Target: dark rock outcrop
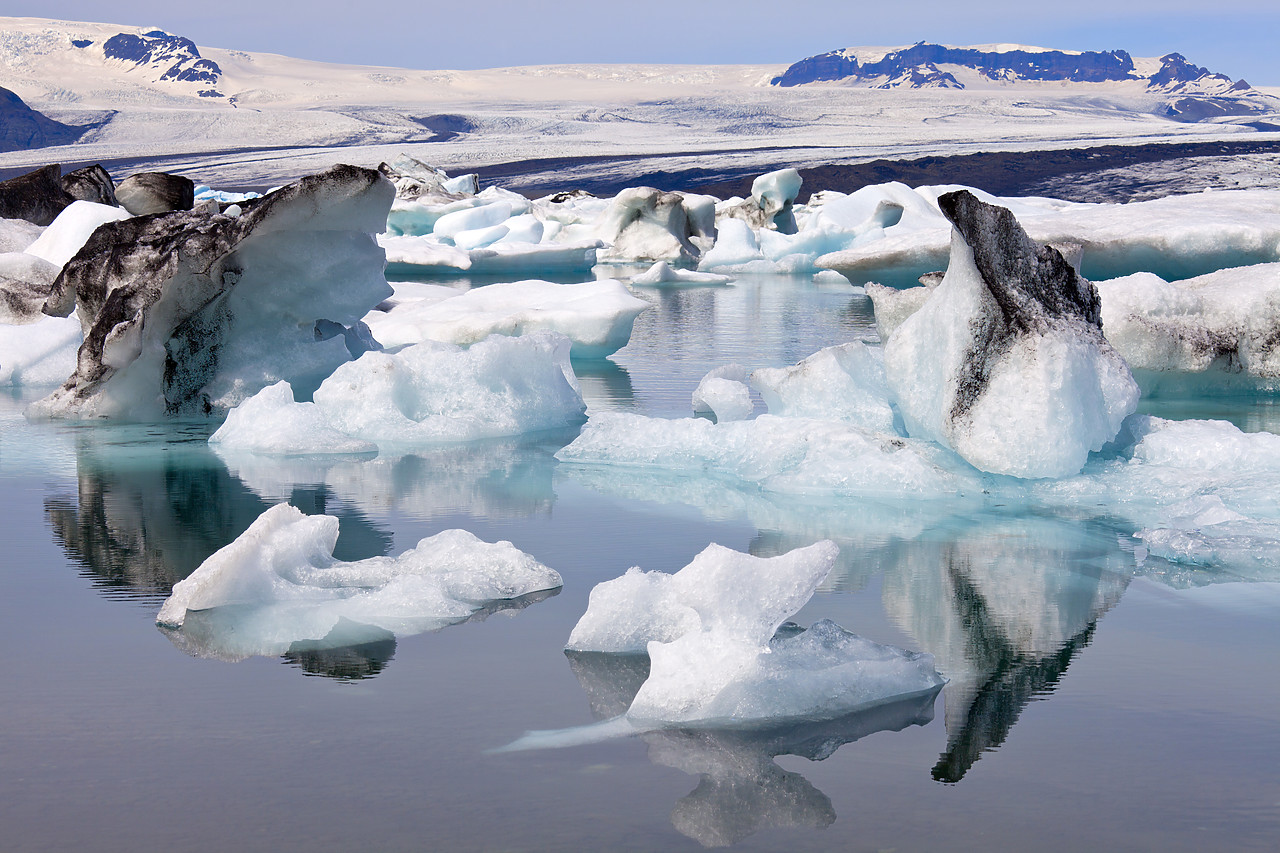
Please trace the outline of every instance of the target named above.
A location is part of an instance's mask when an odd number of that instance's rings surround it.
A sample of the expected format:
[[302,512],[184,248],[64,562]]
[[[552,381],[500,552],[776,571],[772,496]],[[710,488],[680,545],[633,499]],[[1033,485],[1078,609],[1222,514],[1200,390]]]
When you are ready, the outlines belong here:
[[115,191],[118,203],[135,216],[190,210],[194,204],[194,181],[182,176],[157,172],[135,174],[122,181]]
[[116,196],[114,183],[108,173],[101,165],[95,165],[76,170],[62,176],[61,183],[64,190],[75,199],[88,201],[113,206],[119,206]]
[[324,319],[349,328],[391,292],[382,274],[386,256],[370,236],[384,227],[395,189],[378,171],[338,165],[271,194],[237,217],[196,211],[137,217],[101,226],[61,272],[43,309],[47,315],[66,316],[76,309],[85,335],[75,372],[60,389],[28,410],[33,417],[155,417],[161,415],[205,415],[219,413],[279,379],[315,384],[350,356],[342,334],[317,342],[316,322]]
[[31,108],[15,93],[0,86],[0,152],[25,150],[72,143],[82,135],[84,129],[60,123]]
[[76,199],[63,188],[61,177],[61,168],[59,164],[52,164],[0,183],[0,218],[21,219],[42,226],[50,224],[57,215]]
[[[773,85],[788,87],[814,82],[839,80],[872,81],[882,78],[897,80],[908,86],[933,86],[945,82],[937,66],[943,63],[973,68],[992,80],[1057,80],[1077,82],[1101,82],[1130,79],[1135,68],[1131,56],[1123,50],[1099,52],[1032,51],[1017,49],[1006,51],[987,51],[963,47],[951,47],[921,42],[909,47],[890,52],[876,61],[860,64],[856,56],[847,50],[835,51],[799,61],[771,81]],[[964,88],[949,75],[951,84]]]
[[[201,58],[195,44],[188,39],[157,30],[139,35],[123,33],[113,36],[102,45],[105,58],[151,68],[160,72],[160,81],[190,82],[214,85],[219,83],[222,73],[220,67],[213,61]],[[213,92],[211,96],[222,97],[219,93]]]

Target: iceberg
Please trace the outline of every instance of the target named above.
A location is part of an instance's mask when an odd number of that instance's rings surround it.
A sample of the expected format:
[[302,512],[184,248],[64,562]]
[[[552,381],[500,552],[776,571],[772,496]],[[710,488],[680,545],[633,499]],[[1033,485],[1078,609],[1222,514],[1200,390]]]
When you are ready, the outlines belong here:
[[692,395],[692,406],[695,413],[710,413],[714,415],[716,422],[722,422],[747,419],[753,412],[754,404],[750,396],[750,389],[746,383],[749,373],[742,365],[732,364],[713,369],[704,376]]
[[894,413],[889,403],[889,393],[881,352],[857,341],[820,350],[791,367],[757,369],[750,374],[750,384],[759,392],[772,415],[842,421],[867,430],[889,434],[896,433]]
[[601,359],[628,344],[636,316],[650,306],[648,302],[632,295],[619,281],[608,279],[577,284],[560,284],[537,280],[487,285],[441,299],[443,290],[427,295],[408,295],[384,306],[387,310],[375,310],[364,318],[376,339],[388,349],[429,340],[468,346],[492,335],[520,335],[538,331],[554,331],[571,339],[574,359]]
[[843,497],[943,499],[983,490],[977,473],[933,442],[868,432],[850,424],[823,419],[761,415],[753,419],[715,424],[703,418],[664,419],[619,412],[594,412],[578,438],[555,454],[561,462],[641,468],[725,478],[773,493]]
[[25,249],[26,253],[42,259],[61,269],[81,250],[100,225],[128,219],[132,215],[123,209],[89,201],[77,200],[65,208],[33,243]]
[[[391,291],[383,276],[384,254],[370,235],[383,227],[394,188],[378,172],[340,165],[247,204],[241,215],[181,212],[128,219],[99,226],[79,253],[64,267],[43,310],[62,317],[76,310],[85,336],[75,371],[62,387],[28,409],[32,417],[123,417],[147,419],[164,415],[201,416],[224,412],[267,385],[283,379],[312,386],[354,355],[347,341],[361,334],[331,334],[337,326],[346,331]],[[113,263],[100,262],[109,253]]]
[[0,324],[28,324],[47,319],[41,310],[59,272],[59,267],[46,260],[24,252],[0,252]]
[[900,325],[885,344],[885,368],[889,386],[910,435],[927,437],[950,447],[979,470],[1027,478],[1067,476],[1081,471],[1089,455],[1117,436],[1122,420],[1136,408],[1139,391],[1126,363],[1102,335],[1098,294],[1055,249],[1037,246],[1025,235],[1010,210],[986,204],[964,190],[939,197],[943,210],[956,226],[947,274],[923,306]]
[[293,389],[283,381],[260,391],[229,412],[225,422],[208,440],[223,449],[285,455],[358,453],[388,447],[474,440],[575,426],[585,418],[585,408],[569,360],[569,341],[556,333],[537,333],[513,338],[494,336],[466,349],[453,345],[430,342],[407,347],[395,353],[370,352],[339,367],[314,393],[312,402],[295,402]]
[[633,286],[704,286],[729,284],[732,280],[731,276],[673,268],[664,261],[657,261],[646,271],[631,277],[630,282]]
[[601,215],[595,226],[597,236],[609,246],[598,254],[601,263],[624,263],[640,261],[664,261],[694,265],[715,238],[714,200],[709,197],[662,191],[647,187],[625,189],[615,197],[610,205]]
[[76,368],[77,352],[82,342],[80,322],[75,317],[61,318],[43,317],[39,321],[14,325],[0,325],[0,388],[57,386]]
[[398,557],[374,557],[347,563],[332,556],[338,535],[338,518],[330,516],[309,516],[285,503],[266,510],[243,534],[205,560],[191,575],[176,584],[157,616],[157,625],[179,635],[175,642],[193,653],[230,660],[256,655],[282,655],[304,642],[309,649],[322,648],[324,639],[339,647],[392,635],[416,634],[463,622],[506,601],[515,606],[557,591],[563,583],[559,575],[507,542],[485,543],[464,530],[447,530],[425,539]]
[[1238,373],[1265,380],[1280,380],[1280,262],[1233,268],[1170,283],[1151,273],[1143,273],[1096,283],[1102,302],[1102,323],[1105,336],[1136,371],[1201,373],[1213,368],[1219,373]]
[[649,653],[650,671],[625,713],[628,720],[641,725],[684,725],[746,727],[788,719],[832,719],[856,710],[936,691],[945,681],[933,670],[931,657],[869,642],[823,619],[806,630],[778,631],[786,619],[805,604],[835,564],[839,548],[828,540],[772,558],[756,558],[712,544],[675,575],[631,569],[621,577],[594,587],[586,612],[572,631],[566,648],[576,652]]

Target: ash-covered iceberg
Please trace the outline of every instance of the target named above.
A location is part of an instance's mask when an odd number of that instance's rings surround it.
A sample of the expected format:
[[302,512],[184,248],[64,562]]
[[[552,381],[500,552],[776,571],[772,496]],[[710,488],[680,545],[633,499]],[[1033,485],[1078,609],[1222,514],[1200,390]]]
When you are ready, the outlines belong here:
[[447,530],[423,540],[398,557],[375,557],[347,563],[332,557],[340,528],[336,516],[308,516],[288,504],[279,504],[265,511],[241,536],[209,557],[187,578],[177,583],[157,616],[157,625],[174,632],[175,643],[196,655],[235,660],[254,655],[282,655],[304,642],[313,651],[328,637],[336,646],[374,640],[387,634],[406,635],[436,630],[505,606],[518,607],[554,592],[563,584],[559,575],[507,542],[485,543],[464,530]]
[[1031,242],[1008,209],[987,204],[964,190],[942,195],[938,203],[954,226],[951,255],[946,275],[922,307],[900,325],[885,345],[885,373],[909,434],[931,438],[951,448],[979,470],[1028,478],[1067,476],[1079,472],[1090,454],[1115,437],[1124,418],[1135,409],[1139,391],[1124,360],[1102,336],[1100,297],[1057,250]]
[[839,550],[833,542],[825,541],[772,558],[758,558],[712,544],[676,575],[636,570],[593,588],[587,611],[567,641],[569,650],[620,653],[648,652],[651,670],[627,710],[626,719],[640,725],[753,726],[785,719],[807,720],[830,719],[864,708],[937,690],[944,680],[933,670],[932,657],[866,641],[824,619],[807,630],[778,631],[786,619],[801,609],[834,566]]
[[715,240],[715,199],[711,197],[663,191],[647,187],[635,187],[620,192],[596,222],[596,234],[610,246],[598,254],[601,262],[665,261],[694,264]]
[[314,391],[313,402],[295,402],[293,391],[285,381],[264,389],[229,412],[226,421],[209,439],[221,449],[280,455],[360,453],[387,447],[415,446],[489,438],[577,426],[585,417],[585,407],[569,361],[570,341],[555,333],[539,333],[518,337],[493,336],[469,348],[431,342],[407,347],[395,353],[372,352],[341,366]]
[[337,165],[248,204],[239,215],[180,212],[129,219],[101,226],[63,269],[43,310],[62,317],[76,310],[85,335],[75,371],[59,390],[30,408],[34,417],[125,417],[144,419],[165,415],[206,415],[224,411],[269,384],[282,379],[314,385],[354,355],[350,342],[361,340],[355,325],[368,310],[392,293],[383,276],[385,255],[371,236],[383,228],[395,188],[376,171]]
[[1280,381],[1280,262],[1226,269],[1182,281],[1167,282],[1152,273],[1141,273],[1097,283],[1102,302],[1102,321],[1105,335],[1134,369],[1162,373],[1202,373],[1213,369],[1216,373],[1243,374],[1263,380]]

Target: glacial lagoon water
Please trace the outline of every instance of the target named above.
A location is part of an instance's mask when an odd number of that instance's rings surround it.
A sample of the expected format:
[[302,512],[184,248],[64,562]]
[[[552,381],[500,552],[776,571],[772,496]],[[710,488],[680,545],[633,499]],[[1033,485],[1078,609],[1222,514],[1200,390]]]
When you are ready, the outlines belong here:
[[[437,448],[410,455],[307,460],[219,457],[207,446],[208,424],[122,425],[27,424],[20,413],[33,394],[0,397],[0,640],[4,645],[0,707],[0,848],[7,850],[677,850],[730,845],[739,850],[1272,850],[1280,833],[1280,584],[1173,566],[1143,555],[1127,529],[1104,519],[988,502],[980,508],[781,499],[700,478],[628,474],[557,463],[552,454],[573,436],[555,435]],[[675,572],[710,542],[767,556],[826,537],[842,545],[838,569],[796,619],[804,626],[824,617],[873,640],[931,652],[950,682],[939,695],[820,724],[754,732],[668,731],[551,749],[497,752],[528,731],[583,726],[621,712],[645,675],[645,661],[562,652],[592,586],[633,566]],[[507,539],[564,576],[560,594],[432,633],[230,662],[153,624],[169,588],[279,500],[341,518],[338,559],[398,553],[442,529],[462,527],[487,540]],[[638,318],[631,344],[608,361],[579,369],[591,409],[688,417],[691,391],[710,368],[736,361],[749,367],[790,365],[828,344],[877,339],[868,299],[847,284],[748,276],[731,287],[644,290],[655,307]],[[1280,431],[1273,399],[1168,394],[1143,405],[1162,417],[1223,417],[1248,430]]]

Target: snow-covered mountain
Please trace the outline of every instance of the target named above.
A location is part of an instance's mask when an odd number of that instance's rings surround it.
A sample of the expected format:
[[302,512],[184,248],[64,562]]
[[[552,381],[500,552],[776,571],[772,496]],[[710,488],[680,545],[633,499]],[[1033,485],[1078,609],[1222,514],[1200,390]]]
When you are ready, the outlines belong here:
[[[905,64],[880,82],[901,79],[905,85],[884,92],[863,84],[769,85],[794,73],[782,65],[551,65],[471,70],[421,70],[326,63],[194,44],[189,38],[147,27],[0,17],[0,84],[47,118],[73,129],[68,136],[29,136],[30,150],[0,152],[0,172],[10,174],[41,163],[102,163],[110,169],[179,171],[231,186],[273,186],[342,162],[373,166],[404,152],[456,172],[495,169],[507,186],[634,185],[678,173],[686,183],[792,165],[800,167],[853,161],[1084,146],[1108,143],[1221,140],[1280,128],[1280,119],[1237,110],[1242,102],[1280,115],[1280,100],[1234,87],[1174,56],[1161,60],[1132,59],[1121,52],[1097,55],[997,46],[956,50],[1028,59],[1002,71],[988,61],[988,74],[947,62]],[[811,64],[838,70],[884,63],[898,49],[856,48]],[[1075,62],[1076,74],[1053,82],[1031,80],[1030,68]]]
[[81,135],[83,129],[68,126],[55,121],[32,109],[19,97],[10,90],[0,87],[0,152],[23,150],[73,142]]
[[1123,87],[1165,97],[1165,115],[1180,121],[1197,121],[1214,117],[1251,115],[1275,110],[1274,100],[1241,81],[1193,64],[1177,52],[1154,59],[1135,59],[1125,51],[1068,51],[1008,44],[960,47],[920,42],[910,46],[893,48],[847,48],[805,58],[789,66],[782,74],[770,80],[772,85],[786,88],[819,83],[832,83],[876,89],[925,88],[957,89],[1061,83],[1079,84],[1086,89],[1105,85],[1113,90]]

